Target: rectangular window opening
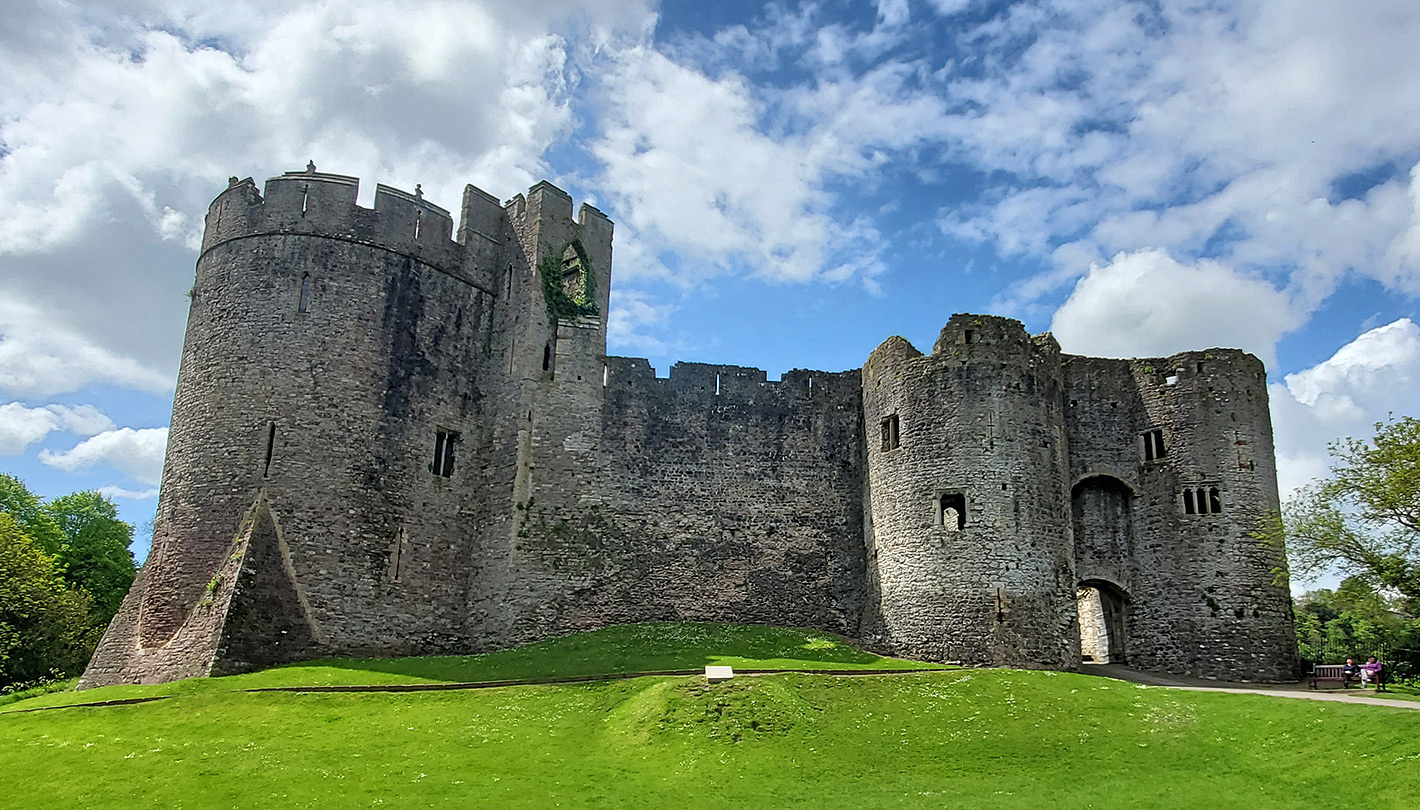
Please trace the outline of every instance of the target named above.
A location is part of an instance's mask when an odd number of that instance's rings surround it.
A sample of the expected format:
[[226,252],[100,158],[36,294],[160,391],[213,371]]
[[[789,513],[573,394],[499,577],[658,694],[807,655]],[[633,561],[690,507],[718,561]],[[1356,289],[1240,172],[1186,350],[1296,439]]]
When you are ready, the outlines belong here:
[[301,281],[301,285],[298,300],[298,313],[307,313],[309,310],[310,296],[310,279],[308,273],[303,273]]
[[609,366],[604,364],[603,370],[603,374],[602,383],[603,387],[607,387],[609,379]]
[[715,391],[715,395],[718,396],[721,394],[721,382],[722,374],[717,372],[716,376]]
[[1145,432],[1143,436],[1144,444],[1144,460],[1149,461],[1154,461],[1165,457],[1167,453],[1164,442],[1162,429],[1152,429]]
[[305,185],[303,188],[303,194],[301,210],[303,218],[306,215],[308,206],[309,186]]
[[937,524],[948,531],[956,532],[966,528],[966,513],[965,496],[961,493],[943,493],[938,497],[937,510]]
[[420,239],[422,220],[422,211],[416,211],[415,225],[414,230],[414,238],[416,241]]
[[1183,492],[1184,512],[1189,515],[1195,514],[1195,506],[1193,490],[1190,488],[1185,488]]
[[885,451],[891,450],[900,446],[900,432],[899,417],[896,413],[883,418],[881,422],[881,448]]
[[431,472],[437,476],[447,478],[452,476],[455,460],[455,452],[460,436],[457,432],[440,429],[436,431],[436,441],[433,461],[430,466]]
[[974,343],[975,334],[973,330],[964,330],[964,341],[966,344],[970,344]]

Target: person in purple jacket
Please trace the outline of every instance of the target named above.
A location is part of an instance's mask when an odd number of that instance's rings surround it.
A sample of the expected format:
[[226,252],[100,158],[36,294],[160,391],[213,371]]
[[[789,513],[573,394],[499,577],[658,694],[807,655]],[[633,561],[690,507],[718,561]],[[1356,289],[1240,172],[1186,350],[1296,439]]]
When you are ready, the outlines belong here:
[[1376,684],[1379,680],[1383,665],[1372,655],[1368,660],[1361,668],[1361,678],[1362,688]]

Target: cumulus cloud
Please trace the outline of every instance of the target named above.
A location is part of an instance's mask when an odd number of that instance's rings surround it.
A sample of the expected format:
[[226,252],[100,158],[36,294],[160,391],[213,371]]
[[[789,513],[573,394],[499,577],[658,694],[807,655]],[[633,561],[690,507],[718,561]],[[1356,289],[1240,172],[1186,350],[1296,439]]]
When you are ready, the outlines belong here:
[[1189,264],[1175,260],[1163,249],[1117,254],[1108,264],[1094,264],[1053,317],[1052,331],[1067,352],[1109,357],[1151,356],[1214,347],[1242,348],[1259,356],[1270,366],[1275,365],[1274,352],[1277,339],[1297,323],[1287,296],[1264,281],[1248,277],[1219,262],[1203,260]]
[[62,323],[54,312],[47,313],[20,301],[0,299],[0,391],[16,395],[45,396],[77,390],[88,383],[96,381],[108,382],[127,388],[154,393],[162,393],[171,389],[171,379],[166,375],[134,359],[97,344],[76,327]]
[[38,456],[45,465],[69,472],[86,471],[99,464],[104,464],[129,476],[141,483],[156,486],[160,481],[168,433],[168,428],[154,428],[136,429],[126,427],[100,433],[85,440],[68,450],[59,452],[42,450]]
[[1285,376],[1284,381],[1269,385],[1279,469],[1279,485],[1284,497],[1306,482],[1324,476],[1329,466],[1326,444],[1344,436],[1367,437],[1373,434],[1373,424],[1392,415],[1416,415],[1416,403],[1420,401],[1420,326],[1406,317],[1365,332],[1316,366]]
[[[1181,257],[1210,256],[1242,270],[1285,270],[1295,305],[1315,308],[1351,273],[1370,276],[1402,292],[1420,292],[1420,253],[1410,248],[1420,192],[1393,169],[1414,162],[1414,132],[1420,129],[1420,52],[1410,45],[1420,33],[1420,18],[1407,0],[1382,0],[1362,8],[1336,0],[1280,0],[1202,5],[1189,2],[1117,3],[1112,0],[1050,0],[1012,5],[962,36],[977,57],[947,79],[950,96],[964,101],[953,121],[951,138],[964,163],[1013,179],[1004,193],[943,212],[945,230],[995,244],[1005,253],[1021,252],[1047,259],[1061,242],[1087,244],[1102,256],[1160,246]],[[1061,266],[1004,300],[1018,304],[1055,291],[1088,267],[1078,263]]]
[[[674,251],[680,260],[673,278],[689,285],[721,272],[746,272],[774,282],[841,281],[857,277],[867,282],[882,271],[882,237],[869,219],[842,210],[831,183],[847,179],[868,182],[889,151],[901,151],[929,140],[944,114],[943,101],[912,86],[913,67],[889,62],[860,75],[784,92],[770,105],[743,76],[729,71],[716,78],[648,47],[625,51],[610,68],[600,136],[591,149],[604,168],[599,183],[615,201],[634,239],[645,241],[648,252]],[[622,263],[623,279],[645,273],[647,268]],[[765,118],[777,119],[782,127],[767,127]],[[650,272],[666,272],[653,264]]]
[[[64,391],[94,380],[161,392],[150,370],[175,371],[187,287],[206,205],[230,174],[274,174],[315,159],[325,168],[363,176],[367,200],[375,181],[423,187],[430,198],[454,208],[467,180],[507,195],[550,173],[543,153],[573,127],[579,53],[642,37],[656,17],[647,2],[540,0],[516,4],[454,0],[354,0],[342,3],[241,0],[216,6],[195,0],[111,0],[106,4],[22,3],[0,32],[0,72],[8,81],[0,101],[0,250],[7,276],[0,300],[46,311],[49,320],[66,324],[67,336],[57,342],[8,329],[5,361],[20,371],[15,392]],[[35,342],[47,347],[33,363],[23,359]]]
[[41,407],[30,408],[17,401],[0,406],[0,455],[15,455],[23,452],[30,446],[56,430],[62,430],[81,436],[92,436],[115,427],[114,423],[98,409],[90,405],[69,406],[52,404]]

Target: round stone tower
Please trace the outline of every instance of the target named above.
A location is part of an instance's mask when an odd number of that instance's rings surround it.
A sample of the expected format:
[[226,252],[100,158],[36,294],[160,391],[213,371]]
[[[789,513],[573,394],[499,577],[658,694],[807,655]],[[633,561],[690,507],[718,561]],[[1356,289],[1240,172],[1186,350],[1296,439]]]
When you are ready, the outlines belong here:
[[891,338],[872,353],[863,370],[863,402],[868,439],[869,507],[868,543],[870,588],[875,588],[864,634],[901,653],[939,661],[1033,667],[1072,668],[1078,660],[1073,550],[1069,530],[1070,511],[1058,346],[1050,336],[1031,338],[1017,320],[957,314],[942,331],[931,355],[924,357],[901,338]]
[[450,213],[413,194],[378,185],[373,208],[359,207],[357,179],[313,171],[271,177],[262,195],[251,181],[235,181],[212,203],[196,271],[151,556],[91,663],[85,682],[150,681],[260,665],[326,652],[397,653],[438,650],[457,643],[465,623],[466,590],[479,521],[458,519],[480,511],[484,421],[479,418],[494,319],[494,255],[507,238],[500,204],[470,186],[465,195],[464,225],[494,232],[453,235]]

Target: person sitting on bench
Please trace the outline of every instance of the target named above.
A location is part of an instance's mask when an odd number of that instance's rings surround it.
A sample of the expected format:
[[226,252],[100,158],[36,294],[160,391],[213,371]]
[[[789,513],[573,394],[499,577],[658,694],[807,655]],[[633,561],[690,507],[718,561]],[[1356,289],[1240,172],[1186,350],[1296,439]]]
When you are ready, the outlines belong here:
[[1360,674],[1362,687],[1376,685],[1379,681],[1383,665],[1372,655],[1365,664],[1361,666],[1361,670]]
[[1353,681],[1359,679],[1361,672],[1361,668],[1355,664],[1354,659],[1348,658],[1342,670],[1343,689],[1348,688]]

